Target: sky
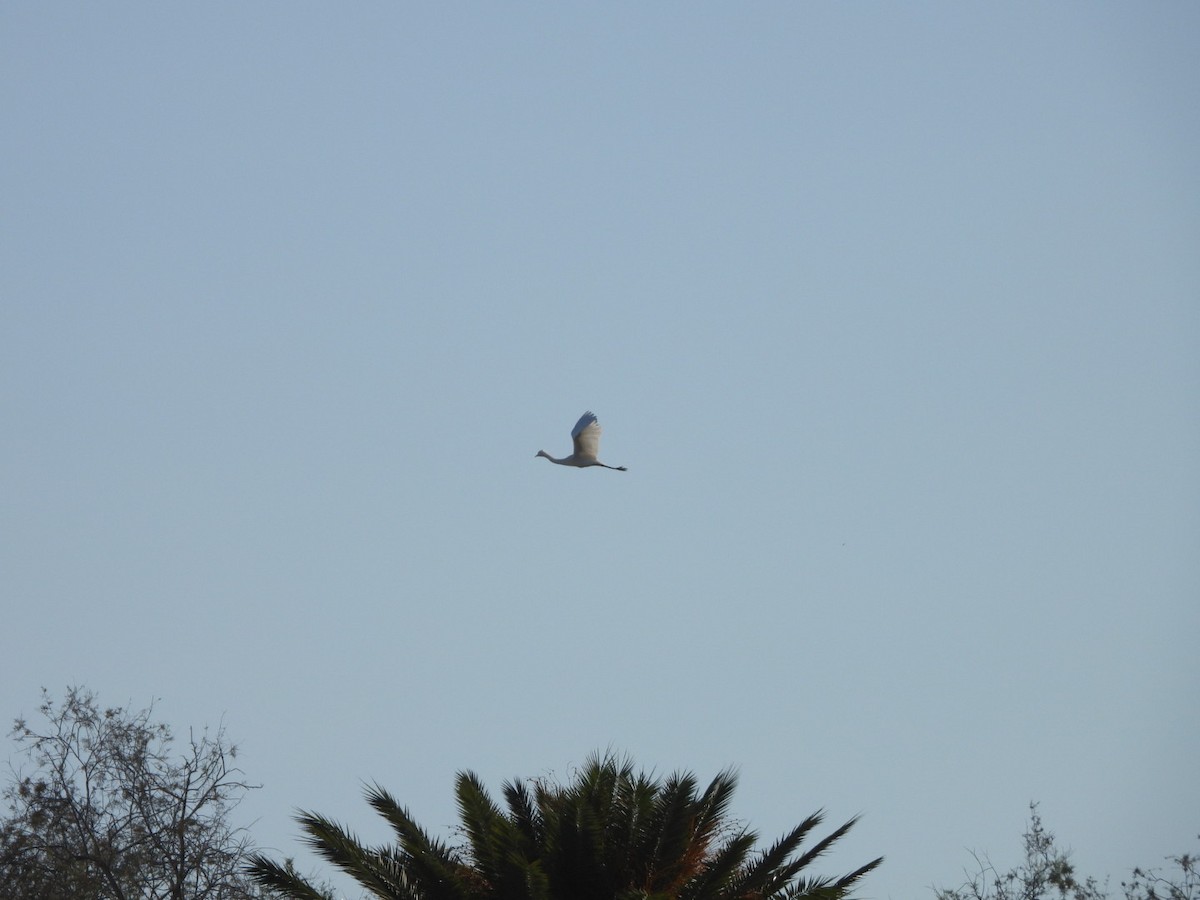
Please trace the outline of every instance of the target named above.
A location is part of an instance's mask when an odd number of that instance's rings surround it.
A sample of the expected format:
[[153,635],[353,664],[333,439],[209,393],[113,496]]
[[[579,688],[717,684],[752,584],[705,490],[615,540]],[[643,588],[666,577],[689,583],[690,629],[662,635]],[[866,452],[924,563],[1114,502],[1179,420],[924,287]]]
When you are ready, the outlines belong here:
[[[1200,805],[1200,111],[1200,6],[1187,3],[150,4],[6,3],[0,12],[0,719],[35,712],[41,691],[86,685],[106,704],[148,706],[178,731],[223,724],[254,790],[236,812],[261,844],[329,876],[301,847],[294,811],[317,810],[375,841],[387,835],[362,798],[364,782],[382,783],[429,828],[451,834],[454,773],[469,768],[497,790],[510,777],[568,776],[591,752],[613,749],[658,772],[739,770],[733,814],[770,841],[820,807],[832,826],[863,816],[817,871],[838,874],[884,854],[861,896],[913,900],[959,883],[975,849],[1015,865],[1031,800],[1085,873],[1113,877],[1195,847]],[[605,426],[600,458],[629,472],[555,467],[534,453],[567,454],[572,424],[587,409]]]

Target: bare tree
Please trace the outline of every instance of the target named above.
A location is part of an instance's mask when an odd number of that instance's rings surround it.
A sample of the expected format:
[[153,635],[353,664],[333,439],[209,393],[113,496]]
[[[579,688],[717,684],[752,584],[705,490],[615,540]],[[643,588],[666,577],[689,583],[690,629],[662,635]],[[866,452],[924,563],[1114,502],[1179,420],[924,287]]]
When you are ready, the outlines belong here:
[[253,847],[247,830],[230,824],[230,815],[251,785],[234,763],[237,751],[221,729],[191,733],[177,745],[169,727],[152,719],[153,709],[100,708],[94,693],[72,686],[58,705],[44,689],[40,712],[46,724],[38,728],[18,718],[11,733],[27,760],[3,793],[11,813],[0,822],[0,896],[17,900],[65,900],[72,897],[105,900],[241,900],[265,896],[241,871]]

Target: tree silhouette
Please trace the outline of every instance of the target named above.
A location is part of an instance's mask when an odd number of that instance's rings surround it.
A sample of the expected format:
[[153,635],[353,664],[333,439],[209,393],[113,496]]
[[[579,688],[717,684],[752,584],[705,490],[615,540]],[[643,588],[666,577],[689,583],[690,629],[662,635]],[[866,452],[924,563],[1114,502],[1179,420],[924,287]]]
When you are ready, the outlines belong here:
[[[808,875],[809,867],[855,824],[853,818],[801,853],[801,846],[823,820],[822,812],[814,813],[765,850],[755,850],[757,835],[731,820],[727,811],[737,781],[733,771],[723,771],[703,790],[690,772],[659,779],[634,769],[630,760],[596,754],[564,785],[546,779],[508,782],[503,785],[504,807],[498,805],[475,774],[459,773],[456,787],[462,842],[457,847],[436,839],[421,828],[391,794],[376,784],[366,789],[366,800],[392,827],[396,843],[369,848],[336,822],[309,812],[298,816],[307,843],[376,897],[392,900],[759,900],[836,900],[883,861],[880,857],[839,878]],[[315,900],[327,896],[289,868],[255,854],[249,870],[257,882],[288,897]]]
[[264,894],[243,870],[251,845],[248,832],[230,823],[230,815],[250,786],[234,763],[236,749],[221,730],[190,735],[187,741],[176,745],[169,727],[152,719],[153,709],[101,708],[92,692],[73,686],[59,705],[44,691],[40,711],[47,724],[43,729],[18,719],[12,733],[29,766],[2,792],[11,810],[0,822],[0,896],[17,900],[65,900],[78,897],[103,900],[251,900]]

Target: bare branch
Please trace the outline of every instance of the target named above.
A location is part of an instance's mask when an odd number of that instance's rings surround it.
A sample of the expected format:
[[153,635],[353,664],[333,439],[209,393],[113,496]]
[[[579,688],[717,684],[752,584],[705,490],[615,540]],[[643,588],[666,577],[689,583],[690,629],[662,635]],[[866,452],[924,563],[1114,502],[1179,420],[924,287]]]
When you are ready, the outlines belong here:
[[46,723],[38,728],[19,718],[11,732],[32,774],[13,771],[13,781],[3,794],[12,814],[0,823],[0,896],[16,895],[10,888],[19,884],[22,896],[55,899],[77,896],[137,900],[239,900],[266,896],[243,870],[253,848],[247,831],[230,824],[229,815],[253,786],[231,762],[235,752],[222,726],[213,733],[190,731],[187,743],[177,750],[169,726],[152,720],[153,709],[100,708],[93,693],[72,686],[58,705],[45,690],[39,710]]

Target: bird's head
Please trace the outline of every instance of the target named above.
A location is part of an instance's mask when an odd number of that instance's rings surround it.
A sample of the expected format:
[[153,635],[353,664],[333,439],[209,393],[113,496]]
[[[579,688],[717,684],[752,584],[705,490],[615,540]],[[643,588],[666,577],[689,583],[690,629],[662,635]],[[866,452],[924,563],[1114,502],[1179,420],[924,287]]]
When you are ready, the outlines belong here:
[[535,458],[541,457],[550,458],[549,454],[548,454],[543,450],[539,450],[535,456]]

